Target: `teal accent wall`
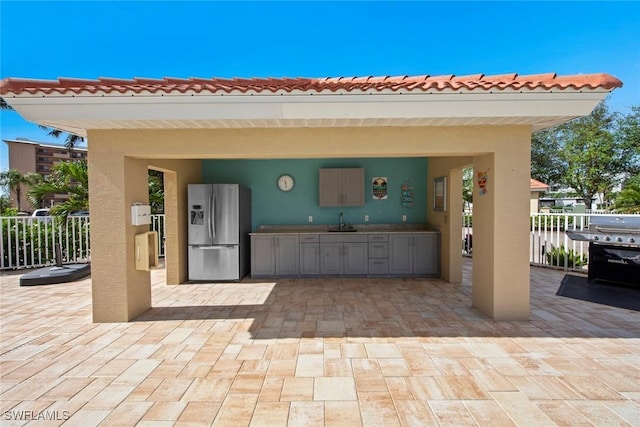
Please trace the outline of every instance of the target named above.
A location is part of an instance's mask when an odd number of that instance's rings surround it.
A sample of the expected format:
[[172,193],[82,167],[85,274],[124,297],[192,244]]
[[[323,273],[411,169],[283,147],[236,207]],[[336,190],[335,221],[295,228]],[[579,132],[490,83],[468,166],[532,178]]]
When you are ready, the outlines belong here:
[[[402,223],[402,215],[407,215],[407,223],[417,224],[426,222],[427,180],[427,158],[367,158],[363,159],[310,159],[264,160],[202,160],[203,183],[237,183],[252,189],[252,221],[254,230],[261,225],[308,224],[308,217],[313,215],[313,224],[338,224],[339,212],[343,212],[345,222],[352,224],[364,224],[364,215],[369,215],[369,224]],[[318,182],[319,168],[353,167],[365,169],[365,205],[360,207],[319,207],[319,197]],[[388,178],[388,198],[383,200],[373,200],[372,195],[372,177],[381,177]],[[401,186],[407,177],[414,188],[414,208],[409,208],[401,206]],[[295,188],[287,193],[278,189],[276,181],[284,173],[292,175],[295,181]]]

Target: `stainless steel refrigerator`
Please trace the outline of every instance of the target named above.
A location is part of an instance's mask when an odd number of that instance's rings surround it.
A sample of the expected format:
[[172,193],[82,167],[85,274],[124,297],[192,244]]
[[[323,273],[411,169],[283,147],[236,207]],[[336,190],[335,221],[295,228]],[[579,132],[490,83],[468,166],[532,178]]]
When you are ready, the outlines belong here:
[[200,281],[226,281],[241,280],[250,270],[250,247],[249,234],[251,230],[251,195],[250,190],[237,184],[189,184],[188,189],[188,212],[189,216],[188,237],[188,254],[189,280]]

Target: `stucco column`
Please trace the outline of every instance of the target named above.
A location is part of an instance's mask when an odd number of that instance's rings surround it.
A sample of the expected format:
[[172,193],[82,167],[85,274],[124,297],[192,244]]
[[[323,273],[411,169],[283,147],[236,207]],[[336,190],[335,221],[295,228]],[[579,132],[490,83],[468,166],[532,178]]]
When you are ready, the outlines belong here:
[[[450,170],[447,176],[447,211],[444,215],[445,223],[449,223],[446,232],[441,233],[441,253],[443,258],[441,264],[443,279],[453,283],[462,283],[462,261],[461,240],[463,200],[462,195],[462,169],[457,168]],[[433,204],[432,197],[429,201]]]
[[188,278],[188,254],[187,247],[188,225],[188,215],[187,196],[188,184],[201,182],[201,160],[159,160],[149,160],[151,167],[164,172],[164,189],[165,235],[165,256],[166,284],[174,285],[186,282]]
[[[474,157],[473,233],[473,306],[496,320],[525,320],[529,318],[530,289],[529,244],[529,198],[530,176],[530,140],[528,134],[517,135],[512,142],[500,144],[494,153]],[[480,187],[478,180],[478,173],[486,174],[486,183]]]
[[134,235],[150,230],[148,226],[132,226],[130,208],[134,202],[148,203],[148,172],[146,160],[134,159],[126,157],[106,141],[95,138],[90,141],[89,168],[89,182],[90,206],[93,322],[127,322],[151,307],[151,292],[149,272],[135,270],[135,258]]
[[[427,206],[429,224],[437,228],[441,233],[441,278],[452,283],[462,283],[462,213],[463,209],[462,188],[462,168],[472,163],[472,157],[459,157],[436,157],[428,159]],[[435,211],[433,204],[434,178],[443,176],[447,177],[446,211]]]

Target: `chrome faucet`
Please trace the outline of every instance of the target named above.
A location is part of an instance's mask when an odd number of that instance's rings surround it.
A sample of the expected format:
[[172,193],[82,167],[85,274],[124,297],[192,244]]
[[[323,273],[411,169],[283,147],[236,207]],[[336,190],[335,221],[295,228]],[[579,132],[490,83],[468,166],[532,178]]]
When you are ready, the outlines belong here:
[[340,212],[339,217],[339,230],[341,230],[343,229],[345,225],[343,221],[343,212]]

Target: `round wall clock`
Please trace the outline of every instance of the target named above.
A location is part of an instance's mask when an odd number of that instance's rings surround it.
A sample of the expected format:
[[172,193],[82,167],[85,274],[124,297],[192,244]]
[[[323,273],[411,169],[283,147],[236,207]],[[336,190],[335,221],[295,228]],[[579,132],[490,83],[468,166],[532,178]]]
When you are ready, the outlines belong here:
[[289,191],[293,189],[294,185],[294,180],[292,176],[287,174],[283,174],[278,178],[277,183],[279,189],[283,191]]

